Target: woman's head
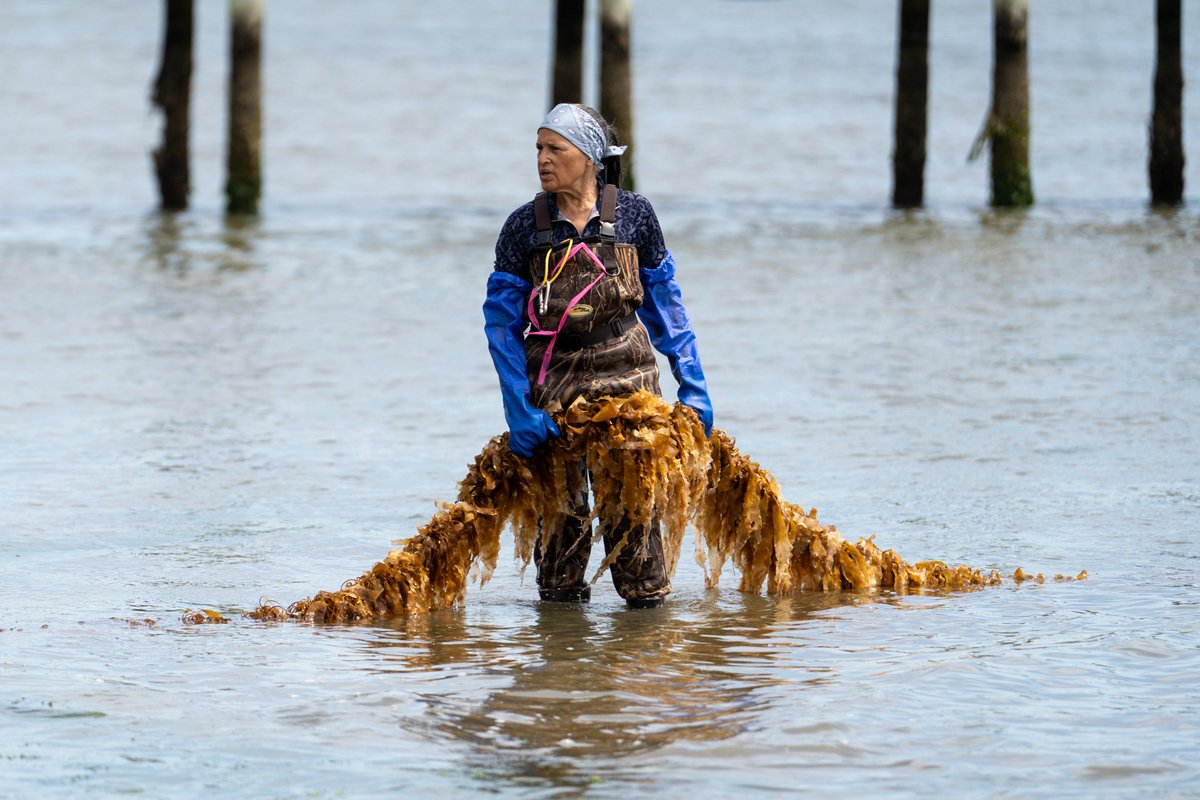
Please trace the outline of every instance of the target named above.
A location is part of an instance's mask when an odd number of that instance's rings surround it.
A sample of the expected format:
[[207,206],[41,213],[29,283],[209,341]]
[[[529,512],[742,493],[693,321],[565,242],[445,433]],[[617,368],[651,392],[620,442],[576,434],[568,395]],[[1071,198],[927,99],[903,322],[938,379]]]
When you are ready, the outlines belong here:
[[587,164],[591,166],[594,176],[603,176],[607,182],[614,183],[620,178],[620,155],[627,149],[619,146],[616,131],[596,110],[584,105],[563,103],[556,106],[545,117],[538,130],[539,172],[545,191],[556,191],[546,187],[543,174],[541,153],[552,148],[560,140],[567,143],[586,159]]

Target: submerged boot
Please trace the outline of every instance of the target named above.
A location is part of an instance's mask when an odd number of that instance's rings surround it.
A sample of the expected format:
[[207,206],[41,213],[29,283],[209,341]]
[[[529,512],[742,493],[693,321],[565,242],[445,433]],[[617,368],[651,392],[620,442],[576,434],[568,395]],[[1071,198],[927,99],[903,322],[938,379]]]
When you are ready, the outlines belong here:
[[542,601],[570,603],[587,603],[590,599],[590,586],[580,587],[550,588],[539,588],[539,596]]
[[627,606],[631,609],[640,609],[655,608],[663,605],[666,598],[662,596],[657,597],[635,598],[627,599]]

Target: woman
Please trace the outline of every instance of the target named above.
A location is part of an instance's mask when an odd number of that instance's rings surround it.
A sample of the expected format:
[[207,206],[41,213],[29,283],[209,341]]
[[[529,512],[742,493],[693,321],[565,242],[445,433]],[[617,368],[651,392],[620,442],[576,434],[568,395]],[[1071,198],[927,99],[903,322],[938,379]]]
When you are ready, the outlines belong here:
[[[712,425],[712,411],[692,329],[675,278],[675,265],[652,207],[643,196],[618,189],[621,153],[614,131],[597,112],[583,105],[559,104],[545,117],[537,132],[537,168],[543,192],[508,216],[497,242],[495,268],[488,281],[484,313],[489,350],[499,376],[511,450],[526,458],[558,430],[550,415],[578,398],[629,394],[642,388],[660,394],[657,367],[651,345],[666,356],[679,386],[678,399],[698,412],[708,434]],[[543,600],[581,602],[590,599],[585,573],[591,545],[586,489],[572,498],[572,513],[561,526],[544,532],[535,551],[540,596]],[[607,552],[628,535],[630,545],[623,548],[611,568],[615,587],[631,607],[659,606],[670,591],[659,530],[629,530],[624,520],[599,520]],[[586,487],[586,475],[577,484]]]

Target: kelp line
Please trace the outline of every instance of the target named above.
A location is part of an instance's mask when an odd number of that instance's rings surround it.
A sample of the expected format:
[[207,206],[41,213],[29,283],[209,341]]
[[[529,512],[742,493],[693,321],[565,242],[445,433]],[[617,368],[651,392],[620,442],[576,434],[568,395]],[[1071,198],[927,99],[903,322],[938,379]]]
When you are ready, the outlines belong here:
[[[577,464],[584,461],[591,476],[592,518],[629,518],[629,528],[660,523],[669,576],[675,572],[687,524],[694,523],[696,556],[709,587],[716,586],[727,561],[741,571],[740,591],[779,594],[800,591],[966,589],[1001,583],[1001,574],[935,561],[908,563],[892,550],[880,550],[870,536],[851,544],[834,527],[820,524],[814,508],[807,511],[782,499],[779,486],[770,473],[740,453],[731,437],[716,428],[708,439],[694,411],[644,391],[626,397],[577,402],[555,417],[562,433],[528,459],[512,454],[505,433],[490,440],[460,483],[457,500],[441,507],[431,520],[362,576],[285,608],[265,603],[248,616],[262,620],[350,621],[423,612],[462,603],[472,569],[483,586],[495,569],[503,530],[514,530],[516,557],[526,566],[532,558],[543,514],[553,530],[570,511],[566,502],[581,479]],[[624,540],[605,558],[592,580],[603,574],[621,547],[633,546]],[[1044,580],[1044,576],[1027,576],[1019,568],[1011,578]]]

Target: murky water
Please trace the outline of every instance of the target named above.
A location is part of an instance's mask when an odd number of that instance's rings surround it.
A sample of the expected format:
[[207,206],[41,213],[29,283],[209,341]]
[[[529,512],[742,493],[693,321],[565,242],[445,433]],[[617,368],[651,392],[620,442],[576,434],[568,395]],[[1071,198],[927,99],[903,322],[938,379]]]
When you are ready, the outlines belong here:
[[585,610],[544,607],[510,560],[459,610],[365,626],[181,625],[185,608],[238,613],[267,596],[286,603],[359,574],[451,497],[467,462],[504,423],[478,314],[496,232],[506,213],[534,190],[531,126],[544,106],[546,3],[287,3],[268,8],[267,196],[260,222],[225,223],[220,212],[224,7],[201,4],[194,116],[194,211],[170,219],[156,215],[148,159],[158,128],[145,103],[157,56],[158,4],[6,2],[0,9],[0,637],[0,797],[493,795],[531,797],[824,795],[1178,797],[1200,794],[1200,623],[1198,591],[1200,508],[1200,267],[1197,7],[1186,8],[1188,208],[1168,215],[1146,211],[1145,151],[1153,36],[1146,4],[1036,2],[1031,19],[1036,209],[1013,215],[986,210],[986,165],[963,162],[988,100],[988,3],[935,7],[928,212],[894,216],[887,209],[894,8],[863,0],[813,15],[807,3],[714,0],[637,5],[638,176],[660,213],[701,341],[719,424],[779,479],[789,500],[815,506],[850,538],[871,534],[906,557],[1092,575],[1084,584],[1008,586],[965,595],[766,598],[704,588],[698,568],[684,563],[665,608],[630,613],[605,583]]

